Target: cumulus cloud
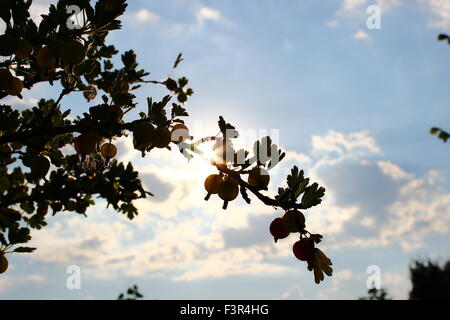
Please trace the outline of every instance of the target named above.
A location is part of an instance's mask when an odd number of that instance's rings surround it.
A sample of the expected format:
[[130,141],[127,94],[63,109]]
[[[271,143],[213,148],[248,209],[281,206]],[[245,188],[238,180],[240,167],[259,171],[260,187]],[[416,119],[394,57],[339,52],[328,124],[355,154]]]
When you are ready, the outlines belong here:
[[242,247],[246,247],[251,246],[257,244],[265,243],[269,243],[273,241],[267,234],[268,227],[273,219],[274,219],[273,215],[254,215],[256,216],[249,216],[248,227],[244,228],[227,228],[222,231],[224,242],[226,248]]
[[366,40],[370,39],[370,35],[366,32],[363,30],[361,29],[357,31],[353,36],[354,39],[359,40]]
[[[234,23],[229,19],[224,17],[218,9],[202,6],[196,8],[193,13],[194,20],[189,23],[176,23],[168,27],[162,35],[165,36],[177,37],[181,35],[184,37],[198,34],[206,31],[205,27],[208,23],[208,22],[212,23],[229,28],[234,27]],[[213,40],[218,42],[223,45],[223,42],[228,38],[224,35],[217,35],[217,34],[212,37]],[[186,10],[192,10],[191,8]]]
[[[322,289],[318,294],[318,299],[349,299],[354,300],[355,298],[367,296],[367,280],[368,274],[347,269],[343,269],[336,272],[333,276],[328,287]],[[410,285],[408,275],[395,272],[381,272],[381,287],[386,290],[387,288],[388,296],[395,299],[406,299],[408,290],[410,289]],[[348,292],[355,292],[359,292],[359,296],[353,296]]]
[[366,0],[344,0],[342,6],[342,10],[349,11],[353,10],[357,8],[366,3]]
[[287,290],[281,295],[280,299],[283,300],[299,300],[304,299],[304,294],[299,285],[295,285]]
[[397,165],[387,161],[379,161],[377,164],[378,166],[385,175],[395,180],[409,180],[413,178],[413,175],[407,172],[401,168]]
[[[315,139],[314,149],[322,154],[322,159],[314,164],[312,171],[327,189],[327,199],[321,206],[320,211],[326,211],[319,218],[313,214],[309,220],[311,227],[319,228],[329,235],[328,239],[333,247],[362,246],[384,246],[399,244],[406,251],[416,250],[424,246],[424,240],[427,235],[446,233],[450,227],[450,213],[448,208],[450,193],[443,188],[445,173],[432,170],[420,177],[406,171],[396,164],[385,160],[370,161],[365,158],[383,155],[375,140],[367,133],[346,135],[339,133],[333,133]],[[336,226],[336,222],[330,223],[335,216],[339,216],[337,232],[333,232],[327,226]],[[365,146],[361,141],[368,141]]]
[[[260,277],[276,277],[297,270],[298,264],[285,263],[288,257],[292,258],[292,238],[274,243],[268,230],[271,220],[283,213],[263,204],[251,195],[252,205],[247,205],[241,200],[231,202],[227,211],[221,209],[222,201],[214,195],[208,202],[204,201],[203,179],[213,171],[206,163],[197,159],[188,162],[174,151],[157,150],[144,160],[125,140],[121,141],[119,159],[132,161],[140,173],[145,185],[156,197],[138,201],[139,215],[131,222],[111,209],[105,210],[105,203],[101,202],[89,210],[87,219],[80,216],[60,214],[50,218],[45,232],[34,231],[32,245],[40,249],[28,259],[65,266],[72,264],[80,265],[86,277],[110,279],[120,276],[148,278],[158,277],[178,282],[184,282],[241,275]],[[415,175],[397,164],[383,159],[383,153],[374,136],[368,131],[348,133],[331,131],[321,136],[313,136],[310,155],[286,149],[286,160],[279,164],[280,169],[271,176],[270,195],[283,183],[287,173],[293,164],[307,170],[306,174],[327,188],[326,197],[321,205],[305,212],[308,230],[325,235],[321,248],[332,251],[353,247],[363,248],[399,245],[406,251],[423,247],[425,236],[434,233],[446,233],[450,228],[450,193],[441,188],[445,175],[441,172],[431,171],[422,176]],[[336,296],[346,284],[356,282],[364,291],[365,280],[346,265],[336,267],[330,290],[323,290],[321,298]],[[302,292],[293,287],[280,294],[283,298],[302,298]]]
[[33,20],[34,22],[38,24],[42,19],[41,15],[43,14],[47,14],[48,12],[49,7],[51,4],[55,4],[57,2],[54,0],[38,0],[32,2],[29,12],[30,12],[30,16]]
[[[42,275],[38,274],[29,274],[25,276],[14,276],[3,274],[0,278],[0,294],[3,293],[8,290],[8,288],[20,285],[25,283],[29,284],[30,283],[42,283],[44,282],[48,279]],[[9,272],[11,272],[11,269],[9,269]]]
[[[366,20],[369,16],[367,10],[369,6],[375,6],[379,7],[382,16],[392,11],[403,4],[403,0],[376,0],[372,1],[364,0],[342,0],[339,9],[335,13],[333,18],[329,20],[326,24],[329,27],[333,28],[337,27],[341,25],[343,20],[348,20],[358,22],[362,22],[365,24]],[[359,40],[364,39],[369,39],[369,35],[364,30],[359,30],[354,34],[354,38]]]
[[16,96],[9,96],[3,99],[2,98],[2,103],[8,105],[9,105],[19,110],[30,108],[37,105],[38,101],[37,99],[33,98],[29,98],[23,97],[25,98],[21,99]]
[[338,271],[337,271],[334,276],[339,279],[345,280],[349,280],[355,277],[355,276],[352,271],[352,270],[347,269],[343,269]]
[[433,16],[433,18],[429,20],[429,25],[432,27],[444,29],[450,27],[450,2],[446,0],[419,0],[419,2],[426,5],[428,10]]
[[366,15],[366,10],[368,6],[373,5],[380,6],[381,14],[385,14],[395,8],[403,4],[403,0],[377,0],[373,1],[363,0],[343,0],[340,9],[336,13],[337,17],[362,16]]
[[159,21],[161,17],[157,14],[145,8],[143,8],[137,11],[132,14],[133,20],[134,18],[137,22],[144,23],[155,23]]
[[204,21],[209,20],[217,21],[221,19],[220,11],[218,10],[206,7],[203,7],[199,9],[196,14],[196,18],[199,23],[203,23]]
[[[407,1],[399,0],[377,0],[373,1],[363,0],[342,0],[340,7],[335,13],[335,17],[327,22],[327,26],[331,27],[335,27],[339,26],[342,19],[361,19],[368,16],[366,10],[369,5],[375,5],[379,7],[382,16],[405,4]],[[446,0],[418,0],[415,2],[422,5],[431,16],[428,20],[428,25],[434,28],[445,29],[450,27],[450,2]],[[360,32],[361,30],[356,33],[360,38],[356,39],[367,39],[366,35]]]
[[162,202],[169,198],[170,195],[173,190],[173,186],[169,183],[162,181],[156,174],[150,173],[145,173],[140,175],[141,181],[143,182],[144,188],[154,194],[152,197],[149,197],[149,201],[154,202]]
[[361,155],[361,151],[365,154],[368,152],[378,154],[382,152],[376,141],[371,135],[370,132],[366,130],[358,132],[346,134],[331,130],[324,136],[312,136],[312,142],[313,154],[318,155],[323,154],[327,154],[335,152],[340,155],[346,154],[347,155],[354,155],[356,156]]
[[263,262],[264,252],[263,248],[254,248],[245,250],[237,248],[211,254],[205,260],[195,263],[195,267],[190,270],[175,278],[176,281],[190,281],[202,278],[217,278],[234,275],[260,275],[264,276],[277,275],[287,271],[287,267],[278,264]]
[[387,12],[397,7],[399,7],[403,4],[403,0],[376,0],[375,3],[377,5],[381,8],[382,11],[386,13]]

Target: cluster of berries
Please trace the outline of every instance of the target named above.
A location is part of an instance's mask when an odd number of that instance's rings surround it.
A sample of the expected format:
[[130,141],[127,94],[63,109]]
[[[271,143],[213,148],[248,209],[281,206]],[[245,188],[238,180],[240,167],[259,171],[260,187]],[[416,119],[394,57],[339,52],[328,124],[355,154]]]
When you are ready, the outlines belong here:
[[[224,199],[223,209],[226,209],[229,201],[232,201],[237,198],[239,191],[239,184],[236,177],[231,174],[225,174],[221,173],[219,174],[214,174],[210,175],[205,179],[204,186],[207,192],[205,200],[209,200],[209,199],[212,194],[217,194],[223,201]],[[248,184],[255,187],[261,188],[265,188],[269,183],[270,177],[267,171],[263,168],[257,166],[253,168],[250,172],[248,176]]]
[[324,273],[328,276],[332,276],[332,262],[320,249],[315,247],[316,244],[320,243],[322,239],[322,235],[318,234],[311,234],[305,230],[305,217],[299,210],[288,210],[282,217],[276,218],[272,222],[269,229],[275,241],[287,238],[292,233],[300,233],[300,239],[294,243],[292,250],[295,257],[300,260],[308,262],[308,271],[314,271],[315,282],[318,284],[324,279]]

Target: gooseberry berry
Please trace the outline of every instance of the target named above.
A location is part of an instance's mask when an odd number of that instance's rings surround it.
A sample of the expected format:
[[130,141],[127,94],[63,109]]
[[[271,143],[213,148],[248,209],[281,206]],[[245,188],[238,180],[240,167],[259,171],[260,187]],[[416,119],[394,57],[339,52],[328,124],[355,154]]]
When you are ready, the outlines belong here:
[[55,69],[56,64],[56,60],[54,56],[52,54],[49,48],[50,47],[45,46],[40,48],[38,52],[36,57],[38,66],[42,69],[47,70],[51,70]]
[[0,252],[0,274],[5,273],[8,268],[8,261],[2,252],[1,254]]
[[223,182],[223,178],[220,175],[216,174],[211,174],[205,179],[204,186],[207,192],[207,197],[206,195],[205,200],[209,200],[211,194],[217,194],[219,189],[220,184]]
[[177,82],[171,78],[169,77],[164,83],[167,89],[171,91],[175,91],[178,87]]
[[114,157],[117,153],[117,149],[115,145],[111,143],[106,143],[102,145],[101,150],[101,154],[106,160],[106,164],[108,164],[109,160]]
[[42,204],[38,206],[37,210],[37,214],[42,217],[46,215],[48,211],[48,204]]
[[65,205],[65,210],[70,211],[75,211],[77,208],[77,202],[73,200],[69,200]]
[[33,47],[29,41],[25,39],[21,39],[17,41],[17,48],[15,52],[15,55],[17,58],[22,60],[27,58],[32,54],[33,48]]
[[0,90],[6,90],[10,87],[13,77],[9,70],[4,68],[1,68],[0,71]]
[[153,126],[153,125],[148,122],[138,122],[140,123],[136,124],[133,130],[133,139],[134,147],[138,150],[144,151],[153,141],[154,140],[155,130]]
[[165,127],[158,127],[155,131],[154,139],[153,144],[158,148],[164,148],[168,146],[170,144],[171,140],[171,133],[169,129]]
[[187,100],[187,96],[184,92],[180,92],[177,97],[179,102],[181,103],[185,103]]
[[305,227],[305,218],[303,214],[299,211],[295,210],[290,210],[285,213],[282,218],[285,225],[287,229],[291,232],[298,232],[304,229]]
[[6,90],[6,92],[10,95],[19,95],[21,92],[23,88],[23,84],[21,80],[20,79],[16,77],[12,77],[10,85]]
[[293,252],[296,258],[300,260],[304,261],[311,260],[309,259],[313,256],[314,250],[314,242],[312,239],[308,238],[303,238],[293,244]]
[[97,95],[97,91],[95,87],[93,86],[88,86],[83,92],[83,97],[84,95],[85,99],[89,101],[94,99]]
[[50,162],[47,157],[43,156],[44,155],[39,155],[33,159],[30,166],[31,172],[32,177],[36,180],[38,181],[43,178],[45,177],[49,170],[50,166]]
[[218,192],[219,197],[224,201],[223,209],[227,209],[228,202],[234,200],[237,196],[239,192],[239,185],[230,178],[229,177],[226,179],[219,185]]
[[57,211],[58,212],[62,210],[62,206],[61,202],[55,202],[51,204],[51,208],[52,208],[54,215]]
[[175,143],[179,143],[184,141],[185,140],[189,137],[189,130],[184,124],[178,123],[175,125],[174,125],[171,131],[171,141]]
[[86,155],[91,154],[95,149],[98,142],[98,135],[92,132],[88,132],[88,133],[81,134],[80,136],[76,137],[73,141],[76,152],[83,156]]
[[280,239],[283,239],[289,236],[290,232],[286,228],[282,219],[283,218],[275,218],[271,223],[269,228],[270,232],[274,238],[275,242]]
[[123,119],[122,118],[124,113],[121,107],[117,105],[113,105],[108,108],[108,112],[109,111],[111,115],[111,119],[116,122],[121,122],[119,121]]
[[64,63],[76,66],[77,65],[81,64],[84,60],[86,55],[86,49],[84,45],[80,42],[74,39],[72,39],[63,43],[65,44],[62,46],[61,55],[64,62]]

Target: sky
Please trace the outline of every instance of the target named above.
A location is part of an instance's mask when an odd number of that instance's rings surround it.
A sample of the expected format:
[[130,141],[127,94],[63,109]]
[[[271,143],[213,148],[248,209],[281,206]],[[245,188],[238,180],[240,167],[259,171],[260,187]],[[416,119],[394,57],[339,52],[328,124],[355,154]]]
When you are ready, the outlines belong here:
[[[292,255],[293,235],[275,244],[268,231],[270,222],[284,213],[261,203],[253,196],[251,206],[240,200],[230,203],[227,211],[222,211],[219,198],[204,202],[203,180],[215,170],[199,158],[188,162],[176,151],[155,151],[143,159],[128,139],[117,140],[120,161],[132,161],[144,184],[156,197],[138,201],[139,216],[131,221],[110,209],[101,200],[88,210],[87,217],[62,213],[48,219],[49,225],[43,230],[34,231],[30,245],[38,248],[35,253],[11,256],[9,271],[0,277],[0,299],[113,299],[135,282],[147,299],[354,299],[366,294],[370,265],[380,271],[381,285],[396,299],[406,299],[410,288],[407,269],[413,259],[431,258],[443,261],[449,259],[450,199],[450,147],[427,133],[432,126],[450,128],[450,47],[436,39],[438,34],[450,32],[450,2],[445,0],[350,0],[242,1],[132,0],[123,18],[123,29],[110,34],[108,40],[122,51],[135,49],[141,67],[151,72],[150,80],[165,80],[178,53],[182,52],[185,59],[174,73],[175,77],[186,76],[195,93],[186,106],[190,115],[186,123],[195,137],[216,134],[219,114],[241,131],[237,145],[248,146],[256,132],[260,138],[270,132],[288,156],[271,173],[269,193],[273,196],[294,164],[327,189],[322,205],[304,211],[308,230],[325,236],[319,247],[333,260],[334,275],[317,285],[304,264]],[[14,97],[3,99],[20,109],[33,106],[40,97],[57,98],[60,86],[38,85],[20,101]],[[88,106],[81,96],[76,94],[63,99],[61,107],[72,109],[72,118],[87,110]],[[136,92],[143,111],[148,96],[158,99],[167,93],[162,88],[149,85]],[[366,8],[377,4],[381,13],[381,29],[368,29]],[[72,265],[80,266],[82,288],[69,290],[67,268]],[[50,1],[40,0],[33,3],[32,16],[38,20]],[[125,119],[131,121],[138,111]]]

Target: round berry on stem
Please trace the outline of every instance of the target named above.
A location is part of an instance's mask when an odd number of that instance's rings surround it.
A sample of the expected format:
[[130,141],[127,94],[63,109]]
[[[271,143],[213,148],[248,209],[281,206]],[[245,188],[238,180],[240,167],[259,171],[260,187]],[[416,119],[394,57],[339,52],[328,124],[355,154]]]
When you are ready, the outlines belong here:
[[313,255],[314,251],[314,242],[312,239],[308,238],[302,238],[293,245],[293,252],[296,258],[302,261],[307,261],[311,259]]
[[270,232],[274,238],[274,241],[277,242],[277,240],[282,239],[288,237],[290,233],[285,226],[283,221],[282,218],[275,218],[271,223],[269,228]]
[[206,202],[210,197],[212,194],[217,194],[219,190],[219,187],[223,180],[221,176],[217,174],[213,174],[211,175],[210,175],[205,179],[204,186],[207,192],[207,194],[205,198]]

